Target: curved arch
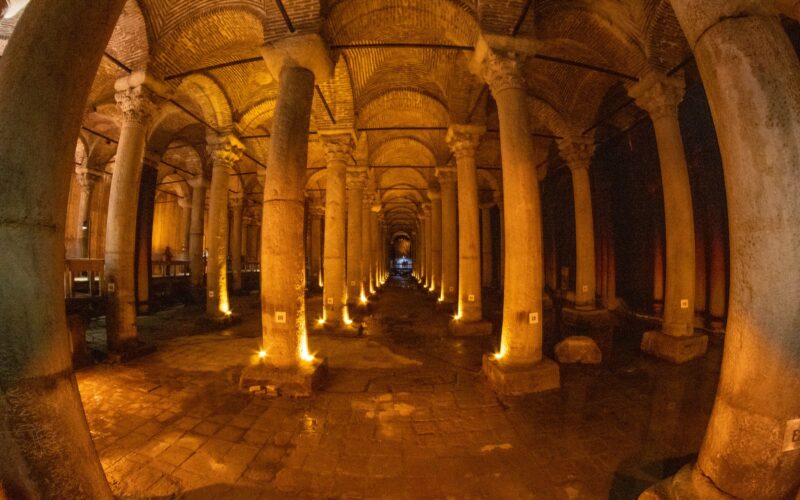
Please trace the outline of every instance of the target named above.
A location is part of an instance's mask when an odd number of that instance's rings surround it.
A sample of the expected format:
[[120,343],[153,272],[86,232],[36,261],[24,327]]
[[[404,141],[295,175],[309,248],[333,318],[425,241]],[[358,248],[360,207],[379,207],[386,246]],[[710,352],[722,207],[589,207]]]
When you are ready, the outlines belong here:
[[434,166],[438,164],[437,157],[430,145],[423,142],[420,138],[411,136],[403,136],[399,137],[391,137],[385,141],[380,143],[376,143],[375,147],[370,153],[370,165],[393,166],[400,166],[409,165],[410,162],[415,165]]
[[198,105],[205,120],[216,128],[225,130],[232,126],[232,113],[230,101],[225,92],[217,82],[205,74],[195,74],[185,77],[176,91],[177,95],[184,95]]

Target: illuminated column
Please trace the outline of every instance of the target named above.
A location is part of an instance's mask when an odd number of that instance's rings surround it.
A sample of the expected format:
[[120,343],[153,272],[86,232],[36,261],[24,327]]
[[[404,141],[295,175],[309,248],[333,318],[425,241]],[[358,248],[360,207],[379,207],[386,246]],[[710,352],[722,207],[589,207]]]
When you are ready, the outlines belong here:
[[492,203],[480,205],[481,215],[481,241],[482,263],[482,285],[485,287],[491,287],[494,282],[493,256],[492,241],[491,208],[495,205]]
[[361,204],[362,215],[361,224],[361,236],[362,242],[360,256],[360,263],[361,267],[359,296],[362,304],[370,292],[370,258],[371,240],[373,236],[370,230],[371,225],[370,220],[373,197],[373,193],[369,192],[365,192]]
[[191,223],[192,215],[192,202],[190,198],[187,197],[178,199],[178,204],[182,211],[182,216],[181,214],[183,232],[182,236],[181,255],[181,260],[190,260]]
[[499,214],[500,251],[499,260],[499,273],[498,282],[501,288],[505,286],[505,279],[506,241],[504,205],[502,193],[501,193],[495,197],[495,203],[498,208]]
[[324,207],[321,205],[313,205],[310,207],[311,241],[310,250],[311,256],[310,260],[311,266],[310,265],[311,278],[315,286],[322,287],[321,261],[322,227],[322,220],[324,216]]
[[96,182],[101,178],[99,173],[90,168],[85,165],[82,165],[76,168],[77,180],[81,190],[79,204],[77,224],[79,238],[78,239],[79,258],[90,258],[90,251],[91,219],[91,204],[93,189]]
[[502,331],[500,351],[496,354],[483,356],[483,370],[493,387],[502,394],[522,394],[558,388],[560,384],[559,366],[542,355],[542,313],[543,267],[540,194],[535,163],[528,108],[528,97],[525,80],[521,73],[519,55],[533,50],[531,41],[507,37],[485,35],[479,38],[471,66],[487,83],[496,101],[499,115],[503,184],[503,201],[508,210],[504,212],[506,261]]
[[320,135],[327,155],[324,248],[324,286],[323,293],[325,326],[339,328],[345,319],[346,291],[345,283],[346,277],[346,199],[346,166],[351,157],[353,146],[353,132],[339,132]]
[[228,221],[228,196],[230,172],[235,164],[240,159],[244,146],[232,135],[210,138],[208,150],[212,163],[212,176],[209,194],[208,249],[208,257],[206,315],[210,318],[216,320],[222,320],[230,316],[231,312],[228,294],[227,275],[228,238],[229,234]]
[[204,229],[205,207],[206,190],[209,182],[201,175],[190,180],[189,183],[192,188],[192,206],[189,250],[190,256],[190,269],[191,281],[192,287],[196,290],[203,288],[205,266],[203,261],[204,241]]
[[232,271],[232,289],[237,292],[242,290],[242,232],[243,220],[244,196],[241,192],[240,194],[231,196],[229,200],[231,209],[231,222],[230,243],[231,247],[230,251]]
[[245,368],[240,381],[242,387],[273,387],[283,395],[309,395],[325,372],[324,360],[314,357],[308,349],[305,302],[305,256],[304,241],[305,195],[304,191],[307,170],[308,136],[315,81],[323,81],[329,78],[333,70],[326,46],[318,35],[297,35],[267,44],[263,51],[264,58],[271,73],[280,85],[272,126],[268,165],[274,166],[265,172],[261,243],[261,279],[262,349],[259,361],[255,361]]
[[423,286],[430,291],[432,284],[431,277],[432,279],[432,238],[431,227],[432,223],[431,218],[431,202],[426,202],[421,205],[422,216],[424,223],[424,236],[425,245],[423,258],[425,262],[424,265],[425,270]]
[[439,301],[448,305],[457,303],[458,293],[458,239],[457,234],[458,214],[456,184],[457,180],[455,167],[438,167],[436,171],[441,190],[441,291]]
[[800,485],[800,425],[800,355],[798,302],[800,298],[800,210],[797,168],[800,161],[800,65],[791,41],[769,3],[756,0],[671,0],[671,4],[693,50],[714,120],[724,169],[730,231],[730,300],[723,360],[715,403],[696,465],[689,465],[654,489],[643,498],[744,498],[777,499],[796,498]]
[[377,197],[371,208],[370,220],[371,224],[370,231],[372,235],[370,242],[371,244],[370,259],[371,285],[371,293],[375,293],[380,285],[378,273],[378,260],[379,230],[379,219],[381,206]]
[[481,249],[477,173],[475,161],[475,153],[486,127],[470,125],[451,125],[447,135],[447,142],[456,159],[458,200],[457,204],[458,262],[458,306],[456,318],[450,324],[450,332],[455,335],[491,335],[492,324],[482,318],[481,281]]
[[163,85],[141,72],[136,72],[116,82],[116,101],[121,112],[122,124],[111,185],[107,221],[105,252],[105,275],[107,290],[107,308],[106,325],[109,350],[118,353],[134,350],[138,344],[136,321],[135,267],[136,227],[141,176],[146,145],[147,130],[157,107],[154,102],[158,92],[163,92]]
[[439,189],[434,188],[428,190],[428,196],[431,201],[431,241],[432,245],[431,254],[432,265],[431,268],[431,283],[430,290],[435,293],[441,292],[442,260],[442,217],[441,219],[442,206],[441,193]]
[[707,348],[707,336],[694,334],[695,270],[695,239],[691,192],[688,171],[678,117],[678,106],[683,97],[685,84],[682,75],[669,77],[652,72],[644,75],[639,82],[629,88],[630,95],[635,99],[638,106],[648,112],[654,125],[661,167],[666,233],[666,278],[663,327],[661,331],[646,332],[642,340],[641,350],[675,363],[682,363],[704,355]]
[[347,195],[347,245],[346,258],[347,262],[346,277],[346,305],[358,305],[361,289],[361,253],[363,241],[362,234],[362,223],[364,190],[367,182],[367,170],[362,167],[348,167],[346,175]]

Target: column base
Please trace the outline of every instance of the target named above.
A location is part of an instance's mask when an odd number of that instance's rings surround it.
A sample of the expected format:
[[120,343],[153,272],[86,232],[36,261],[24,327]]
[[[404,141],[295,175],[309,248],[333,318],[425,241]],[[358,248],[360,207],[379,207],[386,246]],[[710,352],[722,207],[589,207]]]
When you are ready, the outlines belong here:
[[483,373],[487,378],[492,389],[501,395],[514,396],[541,392],[560,388],[560,372],[559,365],[546,357],[535,363],[516,365],[503,364],[492,354],[485,354],[482,361]]
[[665,334],[660,331],[649,331],[644,333],[641,343],[641,350],[647,353],[676,364],[681,364],[703,356],[707,352],[708,339],[708,335],[696,335],[678,337]]
[[673,500],[701,498],[708,500],[733,500],[733,497],[721,491],[692,464],[683,467],[673,476],[665,479],[655,484],[639,495],[639,500]]
[[466,322],[462,320],[458,320],[452,319],[448,325],[448,329],[451,335],[458,337],[466,337],[491,335],[493,328],[492,322],[482,320],[471,322]]
[[216,327],[221,327],[230,326],[239,322],[241,318],[238,314],[232,313],[231,314],[223,315],[218,314],[206,316],[207,321]]
[[300,397],[307,397],[312,395],[313,391],[321,387],[327,375],[327,358],[315,358],[313,361],[292,367],[280,367],[267,363],[248,366],[242,372],[239,383],[239,387],[248,391],[252,394],[259,394],[275,396]]
[[589,329],[611,325],[611,317],[607,309],[589,308],[584,309],[575,307],[564,307],[561,311],[561,318],[563,323],[567,326],[577,329]]
[[559,363],[573,364],[577,363],[588,364],[598,364],[602,362],[602,354],[597,344],[592,338],[585,336],[569,336],[555,346],[555,351],[556,357]]

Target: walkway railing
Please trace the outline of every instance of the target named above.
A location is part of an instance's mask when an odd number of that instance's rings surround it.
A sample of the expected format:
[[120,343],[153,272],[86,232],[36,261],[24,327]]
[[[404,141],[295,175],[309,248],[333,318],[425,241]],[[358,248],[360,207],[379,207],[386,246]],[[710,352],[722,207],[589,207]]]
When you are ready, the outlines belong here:
[[76,284],[81,283],[87,283],[88,286],[86,290],[81,290],[81,293],[88,293],[89,296],[103,296],[105,292],[104,259],[68,259],[65,263],[64,285],[65,289],[65,297],[70,298],[74,297],[77,291]]

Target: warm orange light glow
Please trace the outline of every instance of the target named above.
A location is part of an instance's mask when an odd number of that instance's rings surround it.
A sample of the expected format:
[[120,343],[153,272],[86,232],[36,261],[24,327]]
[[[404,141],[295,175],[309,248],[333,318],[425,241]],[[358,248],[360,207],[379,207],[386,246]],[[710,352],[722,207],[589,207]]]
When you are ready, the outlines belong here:
[[320,318],[318,319],[317,320],[317,324],[320,325],[324,325],[326,321],[325,318]]
[[263,350],[260,350],[258,354],[258,357],[261,359],[265,359],[267,356],[267,352]]

